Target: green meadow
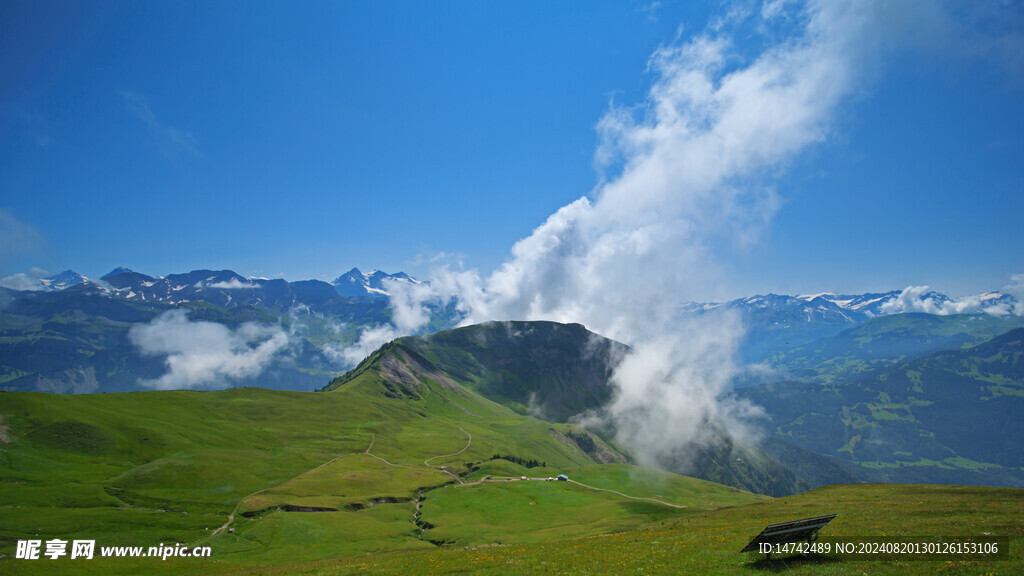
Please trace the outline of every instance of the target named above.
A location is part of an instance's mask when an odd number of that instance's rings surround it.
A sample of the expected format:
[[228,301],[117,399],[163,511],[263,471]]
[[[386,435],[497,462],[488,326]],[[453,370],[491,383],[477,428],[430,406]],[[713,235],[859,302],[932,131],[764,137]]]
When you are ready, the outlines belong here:
[[[377,371],[365,371],[330,392],[302,393],[246,388],[212,392],[151,392],[70,396],[33,393],[0,393],[0,574],[677,574],[682,573],[749,574],[764,570],[824,574],[1009,574],[1022,572],[1024,490],[893,485],[832,486],[793,497],[774,499],[710,482],[626,464],[599,464],[575,440],[585,431],[519,414],[469,389],[430,379],[384,381]],[[859,561],[822,557],[771,560],[737,551],[765,525],[825,513],[841,514],[823,534],[830,537],[999,535],[1010,538],[1010,559],[955,561]],[[175,544],[211,547],[211,558],[115,558],[14,559],[17,540],[96,540],[97,547]],[[590,434],[586,447],[617,455],[615,448]],[[570,481],[547,480],[565,473]]]

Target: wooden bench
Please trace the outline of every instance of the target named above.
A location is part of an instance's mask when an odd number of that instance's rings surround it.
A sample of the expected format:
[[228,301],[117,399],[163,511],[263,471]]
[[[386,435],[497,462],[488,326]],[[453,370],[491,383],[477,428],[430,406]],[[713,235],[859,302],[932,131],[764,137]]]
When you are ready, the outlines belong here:
[[[817,539],[817,534],[820,529],[828,525],[838,514],[827,515],[770,525],[765,528],[744,547],[740,552],[762,551],[762,544],[772,545],[805,542],[809,544]],[[771,555],[770,549],[766,554],[769,560]]]

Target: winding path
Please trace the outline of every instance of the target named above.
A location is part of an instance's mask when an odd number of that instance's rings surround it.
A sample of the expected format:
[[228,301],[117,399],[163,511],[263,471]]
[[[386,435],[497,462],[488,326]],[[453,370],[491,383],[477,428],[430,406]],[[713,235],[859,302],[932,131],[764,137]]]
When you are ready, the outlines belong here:
[[[430,466],[429,462],[435,459],[456,456],[463,453],[471,447],[472,443],[472,435],[470,434],[460,427],[456,425],[459,430],[466,434],[468,438],[467,445],[461,450],[455,453],[436,456],[424,460],[424,465],[429,467]],[[450,472],[446,467],[442,466],[436,468],[444,473],[454,478],[460,485],[465,483],[460,476]]]
[[615,490],[599,488],[584,484],[580,482],[570,479],[569,482],[592,490],[613,493],[628,499],[649,501],[675,508],[681,509],[688,508],[688,506],[674,504],[651,498],[630,496],[622,493]]
[[[675,504],[652,498],[631,496],[612,489],[599,488],[592,486],[570,479],[569,482],[594,491],[608,492],[616,494],[627,499],[648,501],[679,509],[684,509],[689,506]],[[496,477],[491,479],[483,479],[467,483],[460,483],[464,486],[471,486],[488,483],[497,483],[523,481],[543,481],[547,479],[543,478],[534,478]]]
[[429,462],[435,459],[456,456],[463,453],[471,447],[472,441],[472,435],[467,432],[459,426],[456,425],[456,429],[457,428],[465,434],[467,435],[468,439],[467,445],[461,450],[455,453],[436,456],[424,460],[424,465],[430,466]]

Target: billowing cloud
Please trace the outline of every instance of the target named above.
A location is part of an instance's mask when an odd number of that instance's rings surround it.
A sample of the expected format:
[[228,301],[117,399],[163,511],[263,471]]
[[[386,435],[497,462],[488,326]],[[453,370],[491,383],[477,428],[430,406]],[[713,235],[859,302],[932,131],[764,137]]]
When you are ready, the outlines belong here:
[[[798,154],[830,137],[834,119],[847,97],[863,95],[881,67],[882,55],[933,22],[910,17],[914,6],[925,16],[938,9],[928,4],[814,0],[807,2],[770,2],[761,10],[729,10],[703,33],[659,48],[648,62],[654,81],[645,101],[634,109],[612,105],[596,127],[601,138],[595,161],[604,174],[593,192],[561,208],[514,246],[507,261],[486,277],[467,270],[438,269],[427,285],[389,287],[396,324],[365,331],[359,343],[359,353],[390,337],[423,329],[428,317],[424,307],[454,304],[466,324],[489,320],[536,319],[579,322],[604,335],[630,344],[635,350],[614,373],[616,395],[603,414],[618,429],[619,440],[648,464],[676,460],[687,447],[711,441],[707,431],[718,425],[742,436],[756,408],[722,399],[735,368],[732,356],[743,330],[738,320],[723,313],[687,319],[680,312],[686,302],[713,299],[724,280],[719,258],[755,243],[780,204],[771,182]],[[754,54],[733,44],[732,37],[759,34],[761,46]]]
[[168,372],[158,378],[139,382],[144,386],[160,390],[205,388],[210,389],[225,388],[234,381],[257,376],[286,349],[289,343],[289,336],[281,327],[246,322],[234,330],[218,323],[203,321],[189,321],[187,310],[172,310],[161,315],[148,323],[133,326],[129,333],[131,341],[144,355],[165,356]]
[[937,315],[978,314],[983,313],[998,316],[1013,315],[1024,316],[1024,305],[1021,298],[1024,294],[1024,275],[1013,275],[1010,285],[1004,287],[1004,293],[1013,297],[1013,300],[1001,297],[1000,293],[990,293],[968,296],[956,299],[950,299],[931,291],[928,286],[909,286],[902,290],[900,294],[882,304],[880,309],[883,314],[915,313],[924,313]]
[[[387,278],[383,280],[384,290],[389,293],[389,305],[393,322],[364,329],[356,343],[350,346],[336,347],[328,344],[324,346],[324,352],[333,359],[352,367],[382,345],[399,337],[415,333],[430,321],[430,303],[449,301],[457,297],[457,293],[454,288],[446,288],[446,282],[439,282],[435,285],[408,282],[401,279]],[[444,277],[448,282],[453,276],[447,273]]]
[[1016,301],[1012,309],[1012,313],[1018,316],[1024,316],[1024,274],[1016,274],[1011,277],[1011,282],[1003,288],[1003,292],[1012,296]]

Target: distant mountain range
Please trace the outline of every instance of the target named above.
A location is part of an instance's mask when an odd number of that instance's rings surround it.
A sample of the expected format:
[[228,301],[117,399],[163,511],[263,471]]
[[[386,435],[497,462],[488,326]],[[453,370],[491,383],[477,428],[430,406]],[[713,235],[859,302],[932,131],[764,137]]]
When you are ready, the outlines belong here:
[[[903,301],[905,291],[893,290],[888,292],[847,295],[829,293],[793,296],[772,294],[751,296],[725,302],[695,303],[688,305],[685,310],[691,314],[703,314],[715,311],[730,310],[738,312],[742,316],[746,332],[740,347],[741,360],[746,363],[762,362],[781,352],[825,338],[835,336],[847,329],[878,317],[920,311],[915,308],[908,308]],[[1019,303],[1012,295],[999,292],[989,292],[972,298],[971,306],[960,306],[965,314],[977,314],[986,313],[990,316],[1010,316],[1009,312]],[[939,292],[927,291],[913,294],[913,300],[923,310],[930,309],[947,314],[957,311],[956,301]]]
[[145,325],[171,310],[186,310],[189,321],[219,324],[229,330],[218,342],[234,359],[245,358],[261,339],[237,343],[244,334],[237,331],[248,323],[271,328],[276,333],[287,334],[288,345],[246,378],[229,378],[229,373],[205,385],[216,388],[243,384],[299,390],[315,390],[347,367],[330,352],[355,342],[361,328],[389,322],[388,287],[392,282],[418,283],[404,273],[388,274],[378,271],[365,275],[355,268],[340,277],[332,284],[315,280],[290,282],[280,279],[246,278],[231,271],[196,270],[188,273],[153,277],[120,266],[96,281],[71,271],[35,281],[31,290],[0,289],[0,390],[33,390],[68,393],[140,390],[166,370],[172,352],[164,356],[147,353],[132,337],[132,328]]
[[[395,286],[422,284],[405,273],[362,272],[355,267],[329,283],[317,280],[293,281],[243,276],[229,270],[202,270],[153,277],[122,266],[95,280],[69,270],[46,278],[8,277],[7,287],[0,290],[0,389],[81,392],[139,389],[139,380],[150,380],[163,369],[165,358],[143,354],[129,336],[133,326],[144,324],[171,310],[186,310],[191,321],[217,322],[233,331],[247,322],[276,326],[289,332],[289,352],[278,355],[258,377],[207,383],[213,388],[248,383],[305,390],[322,386],[323,380],[351,366],[335,352],[355,342],[362,330],[390,322],[389,293]],[[954,316],[927,315],[930,321],[896,329],[902,320],[887,323],[884,319],[907,318],[906,293],[894,291],[862,294],[757,295],[725,302],[696,303],[686,306],[680,314],[707,314],[729,309],[742,316],[745,332],[739,348],[739,362],[758,367],[736,382],[739,387],[795,378],[820,382],[849,379],[937,350],[973,345],[1024,323],[1018,315],[973,314],[969,330],[955,327]],[[455,327],[462,318],[451,308],[431,310],[431,321],[423,330],[424,334]],[[1009,309],[1019,304],[1011,295],[994,292],[976,297],[974,309]],[[911,295],[935,309],[955,302],[939,292],[922,292]],[[295,345],[304,351],[297,357]]]
[[[209,300],[204,291],[215,290],[257,290],[266,285],[273,287],[289,283],[284,280],[241,276],[230,270],[213,271],[207,270],[197,270],[187,273],[153,277],[136,272],[126,267],[117,267],[96,281],[69,269],[56,275],[40,278],[18,275],[0,280],[0,287],[21,291],[58,291],[85,284],[92,284],[102,290],[112,290],[124,298],[173,303],[195,300]],[[313,286],[312,291],[322,290],[322,286],[332,286],[337,294],[348,297],[360,297],[383,298],[390,295],[388,286],[390,282],[417,284],[422,283],[402,272],[390,274],[377,269],[365,274],[357,268],[353,268],[330,283],[314,280],[302,281],[291,283]]]
[[[177,304],[194,301],[204,301],[227,307],[251,305],[276,308],[292,303],[315,306],[325,300],[330,290],[342,297],[386,298],[395,284],[417,285],[424,283],[402,272],[391,274],[378,270],[365,273],[354,267],[329,283],[317,280],[294,281],[242,276],[230,270],[197,270],[187,273],[153,277],[119,266],[97,281],[70,270],[48,277],[30,279],[24,275],[0,279],[0,286],[9,290],[54,292],[89,284],[107,294],[131,300]],[[800,345],[822,337],[834,335],[851,326],[879,316],[928,310],[907,309],[900,304],[903,290],[892,290],[887,292],[848,294],[756,295],[723,302],[690,303],[682,311],[691,314],[701,314],[716,310],[738,310],[754,336],[748,354],[763,356],[768,345]],[[1019,303],[1012,295],[995,291],[973,297],[977,304],[961,313],[979,313],[987,310],[1010,309]],[[918,300],[938,309],[949,306],[957,301],[940,292],[926,291],[912,295]]]

